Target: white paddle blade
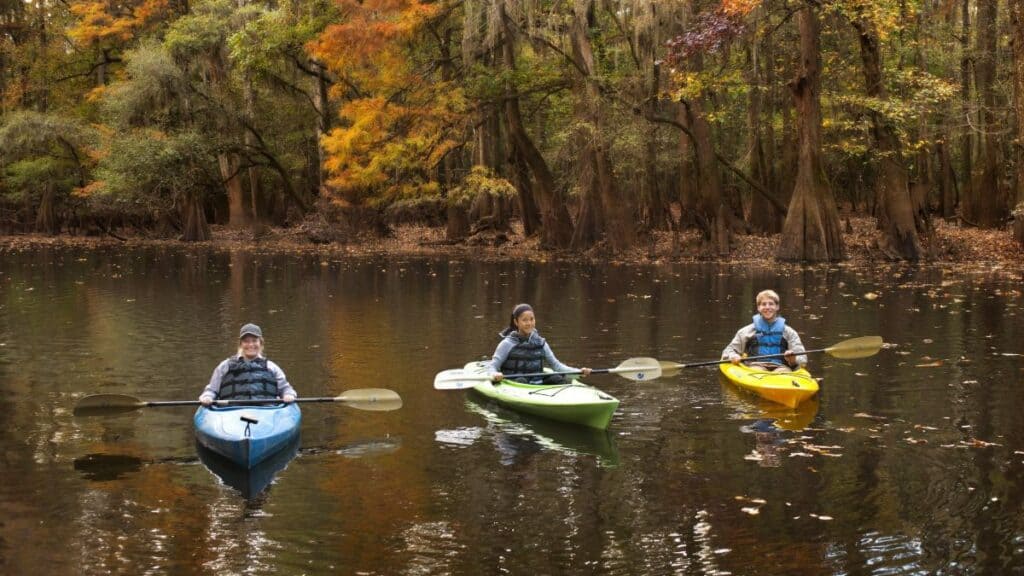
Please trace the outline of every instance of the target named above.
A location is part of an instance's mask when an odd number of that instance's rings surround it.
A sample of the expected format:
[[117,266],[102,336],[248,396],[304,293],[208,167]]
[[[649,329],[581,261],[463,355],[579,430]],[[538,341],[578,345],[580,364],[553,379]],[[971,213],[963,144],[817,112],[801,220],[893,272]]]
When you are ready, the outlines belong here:
[[459,390],[472,388],[482,381],[490,380],[489,375],[483,374],[468,373],[463,369],[449,369],[438,373],[435,377],[434,384],[434,388],[438,390]]
[[662,375],[662,369],[657,359],[645,357],[631,358],[623,362],[615,368],[609,369],[609,373],[614,373],[633,381],[643,381],[655,379]]

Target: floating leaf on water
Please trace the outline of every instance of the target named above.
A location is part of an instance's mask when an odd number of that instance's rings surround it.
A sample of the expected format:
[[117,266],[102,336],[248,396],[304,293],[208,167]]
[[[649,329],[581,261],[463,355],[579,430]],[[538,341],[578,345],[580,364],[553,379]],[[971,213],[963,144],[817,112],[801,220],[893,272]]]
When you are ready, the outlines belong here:
[[789,457],[798,457],[813,458],[813,456],[814,455],[803,452],[794,452],[789,454]]
[[916,364],[915,367],[920,368],[936,367],[940,367],[944,364],[942,360],[936,360],[936,361],[928,363]]
[[928,344],[930,344],[934,342],[933,339],[928,338],[924,338],[922,342]]
[[877,420],[886,420],[887,418],[882,416],[878,416],[872,415],[865,413],[855,413],[852,417],[859,418],[863,418]]
[[758,515],[759,513],[759,508],[755,507],[743,507],[745,508],[741,508],[741,511],[749,515]]
[[817,516],[817,519],[823,521],[829,521],[833,520],[833,517],[825,515],[821,515]]
[[879,294],[878,294],[874,292],[868,292],[863,295],[863,298],[869,300],[874,300],[878,298],[879,298]]

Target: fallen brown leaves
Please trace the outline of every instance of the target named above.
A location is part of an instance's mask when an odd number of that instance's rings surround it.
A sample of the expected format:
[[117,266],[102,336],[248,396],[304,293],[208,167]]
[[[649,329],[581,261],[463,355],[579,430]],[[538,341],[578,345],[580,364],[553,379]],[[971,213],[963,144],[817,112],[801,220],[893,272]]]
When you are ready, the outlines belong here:
[[[540,248],[538,237],[524,237],[519,223],[514,223],[512,231],[506,235],[508,241],[475,239],[474,243],[447,243],[443,227],[403,226],[394,228],[392,236],[384,238],[364,238],[346,243],[315,244],[299,229],[265,228],[256,233],[250,230],[235,230],[222,226],[211,226],[213,239],[205,242],[185,243],[177,240],[155,239],[139,236],[131,237],[124,241],[110,237],[21,235],[0,237],[0,249],[23,249],[43,245],[94,247],[137,245],[173,245],[231,251],[250,250],[273,253],[319,254],[326,256],[392,255],[397,256],[440,255],[478,260],[582,261],[644,264],[657,263],[711,261],[726,263],[774,265],[774,255],[779,245],[780,235],[760,236],[755,235],[735,236],[729,255],[722,255],[702,241],[697,230],[681,232],[675,242],[670,232],[658,231],[642,236],[631,250],[615,254],[603,243],[584,252],[548,251]],[[984,264],[1019,269],[1024,265],[1024,247],[1014,240],[1009,230],[982,230],[954,225],[939,219],[933,219],[933,232],[923,240],[932,262],[974,265]],[[843,217],[850,222],[849,231],[843,235],[849,264],[873,263],[884,257],[877,248],[875,220],[869,217]]]

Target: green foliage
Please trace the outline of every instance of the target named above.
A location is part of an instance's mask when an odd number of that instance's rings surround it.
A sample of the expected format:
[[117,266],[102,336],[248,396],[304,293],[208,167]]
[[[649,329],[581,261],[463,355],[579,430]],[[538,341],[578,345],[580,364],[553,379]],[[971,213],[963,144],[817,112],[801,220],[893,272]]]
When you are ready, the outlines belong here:
[[0,129],[0,152],[6,160],[5,174],[6,192],[10,198],[32,202],[49,182],[55,191],[65,195],[78,185],[88,169],[90,151],[96,141],[97,133],[79,121],[56,115],[27,111],[19,111],[8,116]]
[[187,80],[182,70],[175,64],[168,51],[158,43],[151,41],[126,54],[125,80],[116,84],[105,92],[102,105],[106,118],[119,128],[144,125],[169,126],[180,122],[182,118],[181,102],[187,92]]
[[40,156],[17,161],[7,166],[5,172],[5,186],[4,191],[7,199],[21,202],[36,203],[46,188],[50,185],[60,196],[65,196],[75,187],[77,181],[76,165],[68,160],[49,156]]
[[485,194],[494,198],[514,198],[516,194],[516,188],[507,180],[497,176],[488,168],[481,166],[474,166],[461,185],[454,188],[448,192],[447,203],[451,206],[468,208],[476,197],[481,194]]
[[191,131],[170,135],[150,130],[140,129],[119,134],[110,141],[107,155],[101,159],[96,171],[98,183],[89,191],[92,201],[120,205],[127,211],[170,211],[182,197],[202,194],[216,186],[216,174],[213,162],[214,156],[206,136]]

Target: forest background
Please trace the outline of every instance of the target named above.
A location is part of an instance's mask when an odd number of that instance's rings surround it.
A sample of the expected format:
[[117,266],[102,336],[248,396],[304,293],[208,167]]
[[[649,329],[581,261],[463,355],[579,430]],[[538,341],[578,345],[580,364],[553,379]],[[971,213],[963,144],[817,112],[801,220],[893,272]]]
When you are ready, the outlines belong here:
[[[410,224],[444,229],[442,243],[500,243],[515,231],[541,250],[620,255],[667,237],[673,258],[688,250],[727,258],[748,235],[775,235],[770,250],[778,260],[820,262],[846,259],[852,222],[869,222],[872,251],[895,261],[933,258],[936,229],[999,230],[1019,251],[1024,236],[1024,0],[568,0],[279,0],[1,0],[0,17],[0,232],[155,237],[207,241],[213,228],[261,234],[284,227],[315,243],[345,243],[381,237]],[[689,234],[699,239],[694,247],[679,239]]]

